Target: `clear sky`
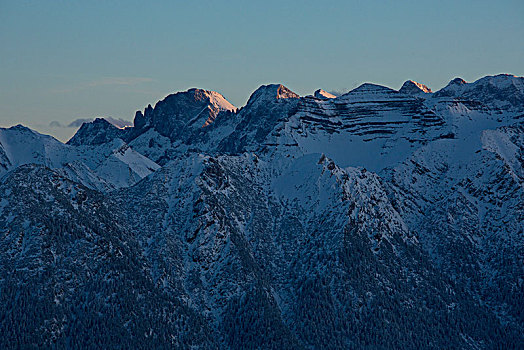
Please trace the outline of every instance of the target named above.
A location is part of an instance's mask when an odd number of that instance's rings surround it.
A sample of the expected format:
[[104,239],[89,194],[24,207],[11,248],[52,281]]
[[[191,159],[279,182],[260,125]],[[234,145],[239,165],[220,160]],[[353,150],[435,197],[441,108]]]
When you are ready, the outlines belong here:
[[170,93],[195,87],[218,91],[235,105],[242,106],[259,84],[282,83],[299,94],[309,94],[318,88],[345,92],[364,82],[374,82],[398,89],[408,78],[424,83],[435,91],[457,75],[470,82],[487,74],[508,73],[524,76],[524,0],[358,1],[275,1],[271,0],[257,1],[109,1],[48,1],[0,0],[0,127],[21,123],[65,141],[76,129],[65,126],[75,119],[102,116],[132,120],[135,111],[154,103]]

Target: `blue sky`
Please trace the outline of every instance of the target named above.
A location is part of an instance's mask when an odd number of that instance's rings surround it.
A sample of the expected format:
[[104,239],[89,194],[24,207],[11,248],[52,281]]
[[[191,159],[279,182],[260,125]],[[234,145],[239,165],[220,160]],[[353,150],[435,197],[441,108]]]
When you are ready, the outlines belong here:
[[457,75],[470,82],[484,75],[502,73],[524,75],[524,0],[481,1],[271,1],[127,1],[0,1],[0,126],[8,126],[20,123],[65,140],[74,132],[75,128],[48,126],[52,120],[65,126],[75,119],[102,116],[131,120],[135,112],[173,92],[197,87],[219,91],[235,105],[242,106],[257,87],[266,83],[282,83],[299,94],[310,94],[316,89],[347,91],[364,82],[374,82],[398,89],[407,78],[420,81],[436,91]]

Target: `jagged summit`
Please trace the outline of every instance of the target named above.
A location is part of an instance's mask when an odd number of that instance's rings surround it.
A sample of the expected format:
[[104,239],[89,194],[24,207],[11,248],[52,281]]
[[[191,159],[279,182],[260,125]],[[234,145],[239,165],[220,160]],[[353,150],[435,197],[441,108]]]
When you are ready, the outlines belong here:
[[[394,90],[388,87],[371,83],[365,83],[337,98],[323,90],[319,89],[314,94],[317,99],[322,99],[329,103],[316,104],[319,100],[302,98],[282,84],[262,85],[252,93],[246,105],[240,110],[230,103],[218,92],[195,88],[169,95],[154,105],[149,105],[142,111],[135,112],[134,127],[118,130],[105,121],[97,121],[82,127],[69,143],[74,145],[85,144],[96,145],[118,137],[155,161],[166,161],[172,156],[165,149],[171,147],[170,143],[194,146],[195,142],[203,150],[213,145],[221,144],[221,150],[244,150],[244,146],[255,140],[253,135],[258,135],[256,140],[271,133],[273,127],[298,111],[306,115],[306,119],[319,122],[310,114],[336,116],[344,109],[348,113],[358,113],[358,117],[374,116],[387,111],[387,120],[396,122],[390,128],[395,128],[405,122],[404,116],[423,115],[419,120],[424,123],[443,123],[443,116],[435,116],[431,109],[431,101],[442,99],[444,104],[450,99],[458,98],[473,109],[483,106],[505,110],[515,110],[523,107],[522,78],[506,75],[499,75],[480,79],[473,83],[466,83],[462,78],[457,78],[450,82],[446,88],[434,93],[426,86],[411,80],[405,82],[400,90]],[[376,131],[369,125],[355,127],[354,133],[370,133]],[[332,119],[333,133],[341,130],[334,126],[341,122],[336,122]],[[392,133],[394,129],[381,129],[381,134]],[[399,114],[389,113],[391,109],[399,110]],[[294,144],[293,140],[287,140],[285,144]],[[429,102],[418,101],[421,96]],[[372,121],[372,123],[382,123],[385,121]],[[267,143],[273,144],[274,140]]]
[[156,103],[154,108],[149,104],[145,109],[143,113],[141,111],[137,111],[135,117],[135,124],[136,122],[136,118],[145,118],[148,122],[152,117],[152,115],[155,110],[165,108],[169,108],[173,109],[177,106],[183,106],[188,107],[191,109],[201,107],[209,107],[210,112],[212,112],[216,114],[221,111],[235,111],[238,109],[219,93],[214,91],[195,88],[191,88],[186,91],[178,92],[168,95],[162,100]]
[[174,138],[188,128],[196,129],[208,126],[212,123],[220,112],[236,112],[237,108],[227,100],[220,93],[213,91],[194,88],[185,91],[172,94],[157,102],[154,108],[150,105],[145,109],[143,113],[139,111],[135,113],[134,126],[136,130],[132,130],[131,133],[136,133],[143,129],[149,128],[153,128],[162,135],[167,137]]
[[186,92],[193,95],[195,101],[207,101],[216,108],[221,111],[235,111],[237,108],[227,100],[226,100],[224,96],[219,93],[214,91],[206,90],[195,88],[191,88]]
[[77,132],[67,143],[70,145],[99,145],[110,141],[123,135],[123,130],[117,127],[105,119],[103,118],[97,118],[91,122],[83,123]]
[[293,99],[300,98],[300,96],[281,84],[270,84],[268,85],[263,85],[253,92],[248,101],[247,106],[251,105],[265,101],[274,101],[284,99]]
[[336,98],[336,96],[322,89],[319,89],[314,92],[314,97],[321,99],[329,99]]
[[407,80],[402,86],[399,91],[401,93],[407,94],[409,95],[425,93],[432,93],[432,90],[425,85],[414,81],[412,80]]

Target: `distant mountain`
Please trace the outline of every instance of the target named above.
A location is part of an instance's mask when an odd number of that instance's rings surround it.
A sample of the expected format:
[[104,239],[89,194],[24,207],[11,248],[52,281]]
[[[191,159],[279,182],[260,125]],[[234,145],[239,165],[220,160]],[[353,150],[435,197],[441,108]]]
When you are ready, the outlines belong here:
[[83,145],[100,145],[111,141],[116,138],[124,138],[125,130],[117,127],[105,119],[103,118],[96,118],[94,121],[82,124],[78,131],[76,133],[66,144],[76,146]]
[[[21,125],[16,126],[6,129],[0,127],[0,176],[24,164],[40,164],[57,170],[71,179],[91,188],[105,191],[132,185],[159,168],[159,165],[133,150],[123,141],[114,134],[107,134],[103,140],[94,141],[100,136],[98,125],[107,123],[111,128],[117,128],[102,119],[98,119],[92,123],[83,125],[79,132],[84,133],[86,127],[96,126],[90,129],[94,131],[89,143],[82,145],[79,141],[66,145],[50,136],[40,134]],[[80,140],[76,135],[73,139]]]
[[101,118],[84,124],[66,145],[21,126],[0,130],[0,326],[2,347],[54,347],[251,349],[381,348],[412,349],[441,348],[481,349],[518,348],[524,341],[522,259],[524,244],[524,78],[499,74],[468,83],[458,77],[436,93],[415,81],[407,81],[399,91],[368,82],[338,97],[321,90],[303,98],[281,84],[263,85],[253,93],[244,107],[238,109],[216,92],[194,89],[174,94],[136,114],[133,126],[121,130]]
[[493,110],[511,111],[520,113],[524,112],[524,78],[506,74],[502,74],[495,76],[487,76],[472,83],[467,83],[463,80],[459,78],[454,79],[444,88],[436,92],[436,95],[440,97],[451,97],[480,103]]
[[430,93],[433,91],[425,85],[416,82],[411,80],[409,80],[404,83],[399,91],[401,93],[409,94],[409,95],[425,93]]
[[327,99],[336,98],[336,96],[332,94],[321,89],[317,90],[316,90],[314,94],[314,97],[322,99]]

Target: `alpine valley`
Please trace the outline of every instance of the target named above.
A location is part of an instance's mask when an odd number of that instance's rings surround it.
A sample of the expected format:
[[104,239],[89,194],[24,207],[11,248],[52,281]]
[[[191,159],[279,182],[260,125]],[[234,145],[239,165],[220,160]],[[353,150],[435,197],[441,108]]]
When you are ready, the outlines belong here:
[[282,85],[265,85],[255,90],[244,107],[238,109],[217,92],[196,89],[175,93],[135,114],[133,126],[121,130],[102,118],[84,124],[66,144],[20,125],[0,130],[0,348],[211,349],[522,349],[524,337],[524,77],[497,74],[468,83],[458,77],[438,92],[409,80],[398,90],[367,83],[339,97],[322,90],[303,98]]

